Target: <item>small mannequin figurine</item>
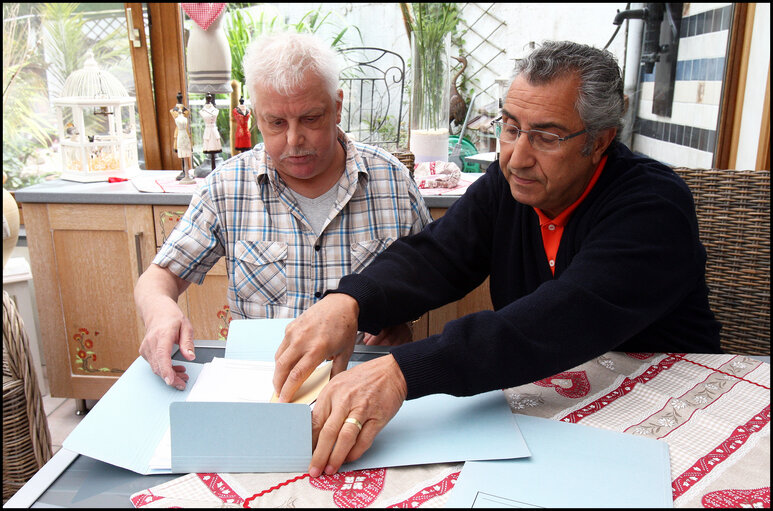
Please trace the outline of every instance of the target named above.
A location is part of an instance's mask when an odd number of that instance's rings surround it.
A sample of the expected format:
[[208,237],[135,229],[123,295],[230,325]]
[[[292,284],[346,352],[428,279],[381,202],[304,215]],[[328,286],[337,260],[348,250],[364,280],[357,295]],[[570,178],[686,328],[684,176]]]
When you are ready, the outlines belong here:
[[203,136],[203,152],[210,155],[211,161],[211,170],[214,170],[215,166],[216,154],[222,152],[222,148],[220,136],[216,124],[219,111],[215,105],[213,94],[209,93],[206,96],[206,102],[200,113],[204,121],[205,125]]
[[196,182],[188,175],[187,166],[187,158],[192,156],[192,149],[191,138],[188,132],[188,119],[190,112],[188,108],[182,104],[182,93],[178,91],[177,98],[177,104],[170,111],[175,123],[175,129],[173,143],[173,148],[182,162],[182,171],[175,179],[184,183],[189,183]]
[[237,125],[237,130],[234,139],[234,149],[242,152],[252,149],[251,138],[249,129],[250,111],[244,104],[244,98],[240,96],[239,105],[234,108],[232,113]]

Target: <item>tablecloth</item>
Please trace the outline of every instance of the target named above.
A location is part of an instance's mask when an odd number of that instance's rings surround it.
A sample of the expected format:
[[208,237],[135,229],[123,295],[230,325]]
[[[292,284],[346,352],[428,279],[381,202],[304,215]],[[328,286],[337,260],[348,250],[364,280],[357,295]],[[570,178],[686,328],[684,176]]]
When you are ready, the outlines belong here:
[[[675,507],[770,507],[770,365],[744,356],[730,355],[630,353],[611,352],[572,369],[533,383],[503,390],[513,413],[537,416],[654,438],[669,444],[671,461],[672,489]],[[189,474],[132,495],[130,500],[137,507],[443,507],[464,463],[452,463],[345,472],[313,479],[306,474]],[[603,491],[603,480],[599,486],[588,491]]]

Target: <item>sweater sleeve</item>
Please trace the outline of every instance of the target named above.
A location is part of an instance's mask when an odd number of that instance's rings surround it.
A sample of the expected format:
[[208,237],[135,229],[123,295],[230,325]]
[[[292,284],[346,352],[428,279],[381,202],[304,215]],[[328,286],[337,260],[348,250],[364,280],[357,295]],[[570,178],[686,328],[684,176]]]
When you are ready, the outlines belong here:
[[360,309],[359,330],[376,333],[384,327],[412,320],[430,310],[461,298],[481,284],[489,274],[491,238],[491,211],[479,205],[492,203],[491,172],[497,172],[493,167],[468,188],[466,193],[449,208],[444,216],[426,226],[421,232],[401,238],[395,241],[369,265],[360,272],[343,277],[335,291],[348,294],[358,300]]

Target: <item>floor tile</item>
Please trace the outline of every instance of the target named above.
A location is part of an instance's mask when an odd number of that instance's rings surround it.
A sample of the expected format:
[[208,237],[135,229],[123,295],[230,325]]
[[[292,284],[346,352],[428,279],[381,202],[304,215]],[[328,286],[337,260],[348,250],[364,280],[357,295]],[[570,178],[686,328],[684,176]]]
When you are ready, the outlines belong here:
[[61,446],[63,442],[74,428],[79,424],[83,417],[75,414],[75,399],[68,399],[54,410],[47,418],[53,446]]

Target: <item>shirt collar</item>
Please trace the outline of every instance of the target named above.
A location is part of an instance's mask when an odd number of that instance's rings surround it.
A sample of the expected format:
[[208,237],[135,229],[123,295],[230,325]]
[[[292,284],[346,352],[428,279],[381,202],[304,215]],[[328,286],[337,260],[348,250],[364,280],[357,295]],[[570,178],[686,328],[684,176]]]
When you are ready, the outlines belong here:
[[547,217],[540,209],[535,207],[534,209],[539,218],[540,226],[544,227],[551,224],[561,227],[565,226],[573,212],[586,197],[589,193],[597,181],[604,167],[607,160],[607,155],[604,155],[598,165],[593,174],[582,195],[572,204],[553,219]]

